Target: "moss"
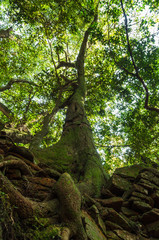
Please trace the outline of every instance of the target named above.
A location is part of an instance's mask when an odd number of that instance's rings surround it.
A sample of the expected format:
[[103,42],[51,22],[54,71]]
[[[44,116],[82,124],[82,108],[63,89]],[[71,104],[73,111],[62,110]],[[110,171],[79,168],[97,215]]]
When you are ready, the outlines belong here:
[[83,238],[78,238],[81,239],[86,239],[85,236],[85,231],[84,231],[81,219],[81,195],[73,180],[69,174],[67,173],[63,173],[57,183],[57,194],[60,202],[61,210],[61,217],[64,223],[65,224],[70,228],[73,235],[83,236]]
[[61,227],[57,226],[49,226],[45,228],[37,228],[33,230],[28,233],[27,232],[27,237],[28,239],[37,240],[46,240],[55,239],[56,236],[56,239],[61,239],[60,236],[61,231]]
[[[67,171],[73,177],[74,181],[78,182],[79,181],[83,181],[87,184],[88,183],[92,184],[92,188],[98,197],[99,196],[100,190],[108,176],[105,177],[104,171],[102,168],[102,164],[99,156],[95,148],[93,141],[92,133],[88,125],[84,122],[77,124],[79,118],[75,119],[71,124],[68,120],[68,126],[66,120],[66,127],[64,127],[64,131],[60,141],[53,146],[41,151],[37,152],[36,156],[40,159],[40,162],[45,163],[49,166],[57,170],[62,173]],[[81,111],[79,108],[79,112]]]

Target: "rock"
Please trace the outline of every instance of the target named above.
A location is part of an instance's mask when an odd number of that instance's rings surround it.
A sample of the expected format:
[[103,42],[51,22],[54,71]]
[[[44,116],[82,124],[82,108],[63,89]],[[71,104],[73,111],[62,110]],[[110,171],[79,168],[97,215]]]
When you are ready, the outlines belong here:
[[101,197],[104,198],[110,198],[116,196],[107,189],[103,188],[101,192]]
[[137,191],[138,192],[142,193],[146,195],[148,195],[148,190],[141,186],[136,184],[133,184],[133,190]]
[[122,230],[122,227],[121,227],[117,224],[110,221],[105,221],[106,228],[109,230],[113,230],[111,231],[118,229]]
[[159,238],[159,221],[155,221],[157,222],[154,222],[150,224],[146,225],[147,230],[150,236],[152,237]]
[[141,238],[138,238],[137,235],[130,233],[124,230],[115,230],[112,232],[113,231],[108,231],[107,234],[108,240],[141,240]]
[[138,175],[140,171],[144,168],[145,168],[144,166],[140,164],[135,164],[137,165],[133,165],[121,168],[117,168],[114,173],[115,174],[122,176],[126,178],[135,179]]
[[123,201],[124,200],[120,197],[111,197],[113,198],[105,199],[97,199],[98,202],[105,207],[107,207],[115,209],[117,211],[119,211],[121,208]]
[[111,222],[116,224],[120,226],[122,228],[126,230],[130,231],[132,230],[130,225],[128,221],[122,216],[113,209],[105,209],[107,210],[103,211],[102,216],[103,214],[103,219],[107,221],[111,221]]
[[154,201],[154,207],[159,208],[159,190],[156,190],[151,196]]
[[155,174],[154,176],[154,172],[153,174],[152,171],[146,171],[148,170],[141,172],[139,175],[139,177],[145,179],[158,186],[159,188],[159,176],[158,178]]
[[110,180],[109,186],[108,188],[111,192],[115,194],[115,195],[122,196],[123,193],[131,188],[132,184],[129,180],[126,179],[121,177],[121,176],[114,174],[113,174],[112,178]]
[[85,223],[85,228],[87,235],[90,240],[107,240],[107,239],[99,228],[96,224],[94,220],[93,220],[89,214],[83,211],[82,213],[82,217]]
[[153,208],[153,209],[143,214],[141,218],[141,222],[146,225],[147,224],[149,224],[156,221],[159,221],[159,209]]
[[106,228],[104,223],[99,213],[99,212],[98,208],[94,205],[92,205],[89,209],[89,213],[91,214],[91,218],[92,216],[93,218],[100,228],[105,235],[106,233]]
[[135,210],[137,210],[144,213],[145,212],[150,211],[152,208],[150,205],[144,202],[140,201],[136,200],[138,201],[134,200],[136,201],[133,201],[132,208]]
[[151,172],[159,178],[159,170],[154,168],[152,168],[148,167],[150,168],[145,168],[140,171],[140,173],[144,172],[145,171]]
[[155,189],[159,189],[159,187],[156,185],[152,183],[148,180],[144,179],[140,179],[138,182],[138,186],[139,185],[147,189],[149,193],[152,193]]
[[121,240],[121,238],[120,238],[112,231],[107,231],[107,239],[110,240]]
[[2,154],[0,154],[0,162],[3,162],[4,158],[4,155]]
[[139,198],[145,202],[149,204],[150,204],[151,208],[152,207],[154,206],[154,202],[152,198],[147,196],[146,195],[139,192],[134,192],[136,191],[132,192],[132,196]]
[[114,233],[121,238],[118,239],[129,240],[137,240],[138,239],[139,240],[139,238],[137,238],[137,235],[131,233],[123,230],[114,230]]
[[123,207],[121,209],[122,213],[128,217],[139,215],[139,213],[129,208]]
[[[131,196],[128,201],[130,202],[128,203],[131,203],[131,206],[133,202],[136,201],[142,201],[141,199],[137,197]],[[144,202],[145,201],[143,201],[143,202]]]

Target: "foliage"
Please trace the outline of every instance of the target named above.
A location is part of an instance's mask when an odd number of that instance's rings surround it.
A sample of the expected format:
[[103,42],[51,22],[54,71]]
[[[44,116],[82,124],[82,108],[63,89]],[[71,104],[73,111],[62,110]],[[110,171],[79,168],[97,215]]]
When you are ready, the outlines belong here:
[[[128,22],[127,29],[120,1],[106,1],[101,0],[98,9],[98,23],[92,26],[85,61],[85,72],[87,92],[85,106],[88,118],[92,127],[97,148],[102,157],[106,169],[110,170],[123,165],[141,161],[142,157],[147,157],[156,162],[159,157],[157,147],[159,135],[158,126],[158,112],[144,109],[145,91],[135,72],[132,56],[140,76],[148,88],[149,94],[149,105],[155,108],[159,105],[158,62],[158,48],[156,40],[157,34],[157,1],[127,1],[123,3]],[[80,45],[85,31],[93,19],[97,6],[97,0],[73,1],[52,1],[48,0],[26,1],[3,0],[1,4],[1,30],[7,30],[12,25],[13,29],[9,34],[9,38],[0,38],[1,45],[0,50],[0,89],[7,85],[11,80],[15,80],[11,87],[1,92],[0,102],[5,105],[11,114],[7,115],[1,112],[1,119],[3,123],[10,123],[16,128],[25,125],[32,135],[43,131],[43,138],[40,144],[43,148],[58,141],[61,135],[67,103],[77,87],[77,71],[68,64],[72,63],[75,64]],[[130,51],[126,33],[128,33],[129,41],[132,52]],[[44,134],[43,125],[47,130]],[[64,61],[67,65],[61,67]]]

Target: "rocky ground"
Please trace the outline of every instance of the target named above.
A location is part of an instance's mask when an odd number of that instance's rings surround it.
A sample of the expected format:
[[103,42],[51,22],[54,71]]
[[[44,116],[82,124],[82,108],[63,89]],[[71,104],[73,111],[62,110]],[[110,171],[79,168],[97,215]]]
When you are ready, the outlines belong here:
[[[155,240],[159,239],[159,170],[157,169],[140,165],[134,165],[117,169],[109,180],[109,184],[102,189],[102,193],[100,199],[94,198],[84,194],[80,203],[82,224],[89,240],[122,240],[146,240],[150,239]],[[15,146],[9,139],[0,139],[0,169],[3,174],[9,181],[19,194],[25,198],[37,204],[41,204],[41,208],[49,202],[61,201],[59,205],[57,202],[53,212],[49,207],[41,217],[32,216],[25,214],[19,215],[20,210],[10,201],[11,195],[7,199],[6,189],[3,185],[5,181],[0,181],[1,186],[0,193],[0,221],[1,225],[0,232],[0,239],[10,240],[13,239],[23,239],[27,240],[34,239],[72,239],[66,224],[62,220],[60,211],[64,212],[67,206],[63,206],[62,202],[54,187],[63,174],[51,169],[47,168],[47,166],[42,164],[36,165],[32,154],[24,148]],[[67,196],[69,194],[67,189]]]

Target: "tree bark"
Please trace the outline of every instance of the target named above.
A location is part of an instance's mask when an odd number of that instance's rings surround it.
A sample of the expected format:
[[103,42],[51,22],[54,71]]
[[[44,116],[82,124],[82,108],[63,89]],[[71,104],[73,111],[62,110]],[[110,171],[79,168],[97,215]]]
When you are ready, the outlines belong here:
[[91,129],[87,119],[84,107],[84,104],[86,92],[84,70],[84,61],[87,43],[90,32],[93,25],[97,20],[97,16],[95,16],[93,21],[85,32],[84,36],[79,52],[76,63],[76,67],[78,75],[78,86],[74,94],[69,101],[68,106],[62,137],[58,143],[52,147],[48,148],[44,150],[38,151],[34,154],[43,162],[50,166],[55,168],[61,172],[69,172],[75,181],[78,185],[81,192],[89,191],[89,194],[99,196],[101,188],[105,183],[108,179],[108,177],[104,171],[102,167],[102,163],[99,155],[97,152],[95,147]]

